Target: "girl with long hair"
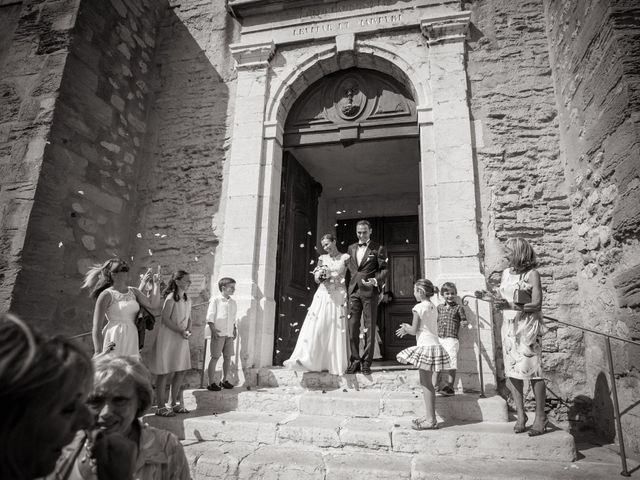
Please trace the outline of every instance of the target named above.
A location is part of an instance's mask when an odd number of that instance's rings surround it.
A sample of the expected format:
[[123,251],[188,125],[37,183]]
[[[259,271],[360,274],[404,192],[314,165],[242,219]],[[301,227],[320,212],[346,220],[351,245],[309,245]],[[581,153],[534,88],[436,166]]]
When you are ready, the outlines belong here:
[[[127,285],[127,273],[130,269],[124,260],[117,258],[111,258],[101,265],[96,265],[87,272],[82,288],[90,288],[90,296],[97,299],[93,316],[92,337],[95,354],[110,350],[119,355],[139,355],[138,333],[135,324],[135,319],[141,305],[152,311],[159,308],[162,300],[159,291],[159,272],[152,276],[153,288],[149,298],[138,289]],[[108,323],[103,328],[105,317]]]
[[[191,368],[190,351],[188,340],[191,334],[191,302],[187,296],[186,291],[191,283],[189,275],[185,270],[178,270],[172,274],[171,280],[163,293],[164,301],[157,339],[150,358],[149,367],[150,371],[157,376],[156,381],[157,416],[173,416],[177,413],[188,413],[181,400],[181,389],[185,372]],[[170,392],[171,398],[171,406],[167,408],[165,399],[166,383],[170,375],[172,375]]]

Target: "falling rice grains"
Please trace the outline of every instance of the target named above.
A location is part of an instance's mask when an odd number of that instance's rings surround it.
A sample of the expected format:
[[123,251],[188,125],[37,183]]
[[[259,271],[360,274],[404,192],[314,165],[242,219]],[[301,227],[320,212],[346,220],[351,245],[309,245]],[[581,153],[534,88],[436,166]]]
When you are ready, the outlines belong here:
[[142,239],[142,235],[141,233],[137,233],[136,236],[136,237],[140,239],[141,237]]
[[58,248],[62,248],[63,246],[63,242],[60,241],[58,245]]
[[148,252],[151,257],[153,254],[152,250],[150,249],[148,249]]

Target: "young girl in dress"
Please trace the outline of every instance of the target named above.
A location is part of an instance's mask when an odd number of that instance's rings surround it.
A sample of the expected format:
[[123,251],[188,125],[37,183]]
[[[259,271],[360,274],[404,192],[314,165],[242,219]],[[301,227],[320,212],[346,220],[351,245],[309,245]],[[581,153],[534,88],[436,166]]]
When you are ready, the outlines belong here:
[[[151,294],[148,298],[138,288],[127,286],[127,273],[129,268],[126,262],[118,258],[113,258],[100,265],[96,265],[90,269],[86,275],[82,288],[90,288],[90,297],[97,298],[93,316],[92,336],[95,355],[109,350],[118,355],[132,355],[139,356],[138,332],[134,322],[141,305],[152,311],[160,307],[162,301],[159,291],[159,274],[154,274],[151,278],[153,285]],[[108,323],[103,327],[105,316]]]
[[402,337],[407,334],[416,335],[417,339],[417,346],[408,348],[398,353],[397,360],[402,363],[414,365],[419,368],[420,379],[426,410],[426,416],[412,420],[412,428],[416,430],[438,429],[435,408],[435,390],[433,380],[433,373],[451,369],[448,355],[438,340],[437,331],[437,309],[430,299],[438,291],[431,281],[424,279],[420,279],[414,285],[414,297],[420,302],[412,308],[413,318],[411,325],[402,323],[396,332],[397,336]]
[[[180,400],[182,384],[185,372],[191,368],[189,341],[188,340],[191,334],[191,302],[187,297],[186,291],[191,283],[189,274],[181,269],[173,274],[167,287],[163,293],[165,297],[156,343],[151,355],[149,369],[153,374],[157,375],[156,383],[157,410],[156,415],[165,417],[173,416],[177,413],[189,413]],[[171,407],[166,406],[165,396],[167,377],[173,373],[170,390],[171,400]]]

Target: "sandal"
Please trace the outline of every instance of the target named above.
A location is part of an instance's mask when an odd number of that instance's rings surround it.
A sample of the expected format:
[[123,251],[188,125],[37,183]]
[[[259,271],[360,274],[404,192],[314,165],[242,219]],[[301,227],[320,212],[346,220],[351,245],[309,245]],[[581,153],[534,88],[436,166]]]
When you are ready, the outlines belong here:
[[186,414],[191,412],[184,407],[185,406],[179,405],[175,405],[172,407],[172,411],[176,414]]
[[427,418],[423,416],[424,417],[418,417],[411,420],[412,425],[418,425],[422,422],[424,422],[428,419]]
[[163,408],[158,408],[155,414],[156,416],[165,417],[174,417],[176,414],[171,408],[167,407],[161,407]]
[[431,421],[433,422],[427,423],[426,417],[425,419],[418,419],[417,418],[415,422],[413,422],[412,429],[417,430],[434,430],[439,428],[436,420]]
[[547,432],[548,424],[548,420],[545,420],[545,421],[541,430],[531,428],[528,433],[529,436],[532,437],[541,435]]
[[516,420],[516,422],[514,426],[514,433],[518,434],[526,431],[526,424],[528,421],[528,417],[525,413],[524,418],[524,422],[520,425]]

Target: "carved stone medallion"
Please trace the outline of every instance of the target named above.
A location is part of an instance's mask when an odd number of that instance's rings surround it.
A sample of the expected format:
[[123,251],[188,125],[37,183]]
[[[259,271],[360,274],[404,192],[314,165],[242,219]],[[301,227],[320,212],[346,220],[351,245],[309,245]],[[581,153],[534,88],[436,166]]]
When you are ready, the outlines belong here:
[[337,83],[334,92],[334,105],[339,116],[345,120],[353,120],[361,114],[366,104],[366,96],[362,91],[359,80],[354,76],[347,76]]

